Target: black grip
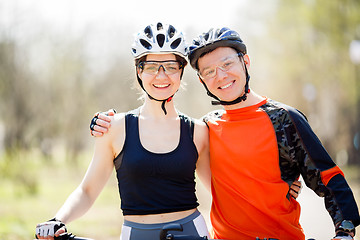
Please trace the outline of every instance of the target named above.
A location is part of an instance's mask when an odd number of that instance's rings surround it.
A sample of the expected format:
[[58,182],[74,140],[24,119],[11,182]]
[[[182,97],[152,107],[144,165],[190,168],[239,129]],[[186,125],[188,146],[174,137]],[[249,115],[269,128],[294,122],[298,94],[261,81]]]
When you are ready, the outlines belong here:
[[65,233],[63,234],[62,234],[58,237],[54,237],[55,240],[94,240],[89,238],[78,237],[74,235],[71,233]]
[[79,237],[75,237],[72,239],[70,240],[92,240],[94,239],[86,238]]
[[197,236],[181,235],[173,235],[172,238],[169,239],[176,240],[207,240],[209,239],[205,236],[203,237]]
[[164,226],[161,230],[160,235],[160,240],[167,240],[168,231],[183,231],[183,228],[181,224],[174,223],[172,224],[168,224]]

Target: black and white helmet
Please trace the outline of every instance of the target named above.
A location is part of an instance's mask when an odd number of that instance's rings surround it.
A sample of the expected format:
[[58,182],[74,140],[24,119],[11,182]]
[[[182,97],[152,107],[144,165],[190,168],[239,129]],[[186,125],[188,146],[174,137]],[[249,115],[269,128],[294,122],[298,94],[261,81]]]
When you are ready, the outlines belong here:
[[184,34],[176,30],[174,26],[168,24],[164,24],[160,22],[156,24],[148,25],[145,29],[141,31],[135,36],[135,40],[132,46],[132,53],[135,59],[137,59],[147,54],[152,53],[171,53],[176,54],[186,59],[188,51],[185,41]]

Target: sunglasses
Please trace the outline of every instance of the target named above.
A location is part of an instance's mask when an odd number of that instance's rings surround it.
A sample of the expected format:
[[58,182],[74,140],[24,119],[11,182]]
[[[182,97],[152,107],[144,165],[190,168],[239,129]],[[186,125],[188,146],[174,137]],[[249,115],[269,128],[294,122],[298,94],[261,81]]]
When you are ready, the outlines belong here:
[[141,73],[145,73],[151,75],[157,75],[160,70],[161,66],[162,67],[165,73],[165,74],[170,75],[177,73],[183,68],[183,64],[181,62],[173,60],[170,60],[166,61],[143,61],[138,64],[138,67],[141,71]]

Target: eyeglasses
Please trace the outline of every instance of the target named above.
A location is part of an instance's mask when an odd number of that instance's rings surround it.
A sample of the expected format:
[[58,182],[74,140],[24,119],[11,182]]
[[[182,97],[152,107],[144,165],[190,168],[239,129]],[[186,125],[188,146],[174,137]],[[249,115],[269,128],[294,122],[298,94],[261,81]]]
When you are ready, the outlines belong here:
[[200,71],[198,71],[198,73],[201,79],[205,80],[209,80],[213,78],[217,75],[217,68],[218,68],[225,72],[229,71],[233,66],[237,64],[240,60],[239,56],[243,56],[242,53],[237,53],[237,54],[229,56],[224,58],[221,63],[215,66],[205,68],[204,70]]
[[157,75],[161,67],[162,67],[165,72],[165,74],[170,75],[177,73],[183,68],[183,64],[181,62],[173,60],[168,60],[170,61],[146,61],[140,62],[138,66],[142,73],[145,73],[151,75]]

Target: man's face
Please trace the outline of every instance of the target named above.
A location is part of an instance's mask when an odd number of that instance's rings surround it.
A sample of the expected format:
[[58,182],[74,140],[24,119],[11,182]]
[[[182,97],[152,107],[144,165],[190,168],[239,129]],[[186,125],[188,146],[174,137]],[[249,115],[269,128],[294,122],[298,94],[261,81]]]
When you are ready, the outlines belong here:
[[[246,75],[243,62],[234,49],[229,47],[220,47],[198,59],[199,73],[200,77],[206,85],[211,93],[212,93],[222,100],[225,101],[231,101],[237,98],[244,93],[244,89],[246,81]],[[247,55],[245,55],[245,62],[249,61]]]

